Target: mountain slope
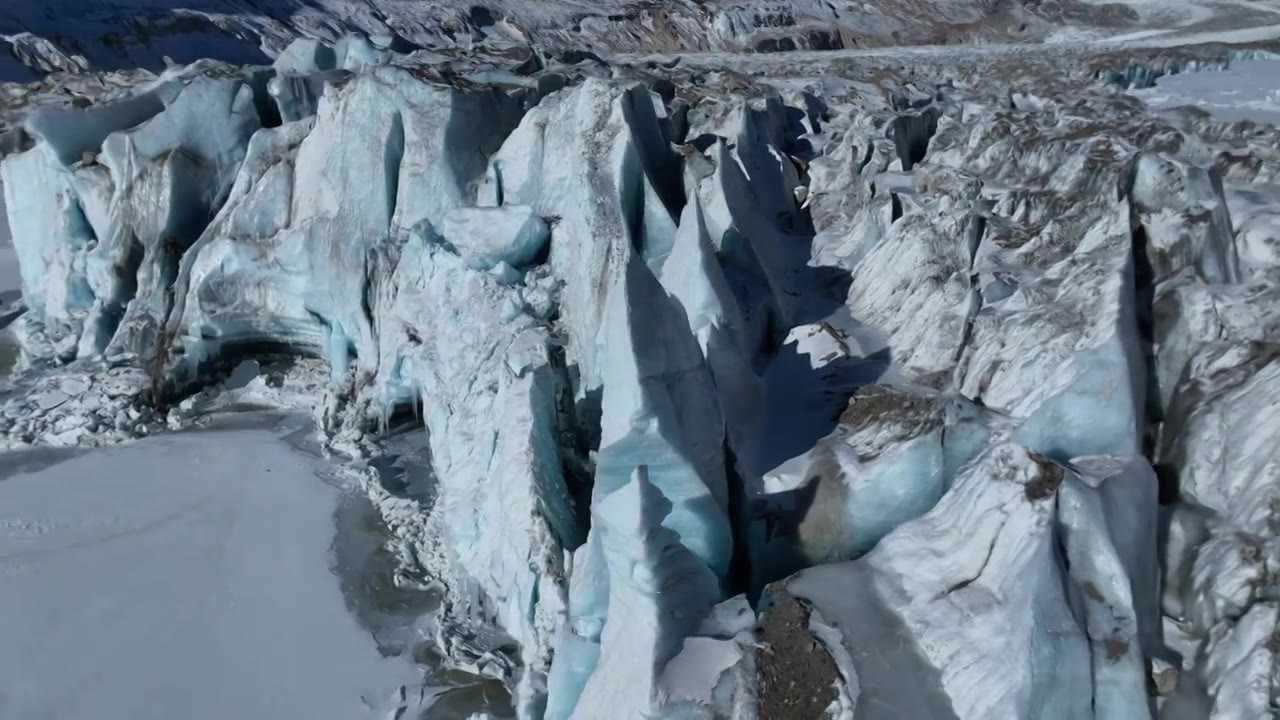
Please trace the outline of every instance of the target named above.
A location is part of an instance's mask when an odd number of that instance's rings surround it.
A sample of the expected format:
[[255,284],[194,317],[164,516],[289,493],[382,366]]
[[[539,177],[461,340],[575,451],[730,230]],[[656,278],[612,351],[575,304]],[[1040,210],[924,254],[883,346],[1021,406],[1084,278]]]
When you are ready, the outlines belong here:
[[738,0],[730,2],[687,0],[605,0],[601,2],[490,0],[474,4],[434,0],[134,0],[14,0],[0,9],[0,80],[26,80],[33,74],[79,69],[164,68],[167,57],[180,64],[209,57],[241,64],[266,63],[298,35],[332,41],[345,33],[395,34],[421,46],[469,46],[476,41],[527,44],[547,50],[580,49],[604,55],[616,52],[731,51],[774,51],[1005,41],[1034,42],[1208,26],[1215,30],[1275,23],[1280,6],[1273,2],[1221,2],[1202,0],[1171,5],[1146,2],[1108,3],[1083,0],[896,0],[871,4],[849,0]]

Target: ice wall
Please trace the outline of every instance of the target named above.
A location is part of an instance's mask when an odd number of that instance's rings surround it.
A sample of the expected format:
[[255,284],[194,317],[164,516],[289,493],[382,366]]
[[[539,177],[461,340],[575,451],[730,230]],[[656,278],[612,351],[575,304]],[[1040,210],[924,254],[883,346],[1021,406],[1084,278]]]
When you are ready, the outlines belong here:
[[[482,71],[454,59],[397,57],[391,44],[352,40],[336,47],[298,43],[268,72],[203,65],[174,72],[128,101],[31,117],[33,145],[0,166],[28,312],[20,321],[28,391],[0,405],[0,434],[87,443],[134,423],[184,422],[173,405],[244,358],[277,352],[318,357],[329,372],[313,400],[324,448],[356,471],[393,531],[398,582],[441,589],[444,605],[430,623],[440,650],[455,666],[510,681],[521,718],[773,718],[811,711],[836,717],[1123,718],[1151,716],[1155,707],[1264,708],[1272,689],[1258,678],[1273,621],[1274,479],[1270,438],[1277,324],[1265,186],[1280,173],[1224,152],[1222,125],[1159,125],[1112,91],[1087,90],[1071,104],[1025,91],[997,97],[982,87],[840,91],[767,87],[729,76],[674,75],[680,86],[631,70]],[[428,494],[409,497],[367,467],[393,417],[420,420],[435,480]],[[1177,664],[1184,682],[1155,701],[1147,688],[1155,663]],[[1162,620],[1187,636],[1188,662],[1168,650]]]
[[[897,528],[862,560],[807,569],[769,592],[778,599],[787,596],[803,599],[840,630],[841,642],[851,656],[859,688],[859,717],[1141,717],[1149,715],[1134,604],[1154,602],[1155,584],[1131,582],[1126,572],[1144,567],[1126,565],[1116,553],[1115,534],[1138,532],[1144,552],[1154,552],[1155,508],[1151,502],[1142,517],[1108,524],[1105,495],[1118,499],[1141,490],[1141,469],[1103,477],[1080,475],[1015,445],[995,445],[976,459],[932,511]],[[1013,619],[1028,612],[1039,619],[1030,625]]]

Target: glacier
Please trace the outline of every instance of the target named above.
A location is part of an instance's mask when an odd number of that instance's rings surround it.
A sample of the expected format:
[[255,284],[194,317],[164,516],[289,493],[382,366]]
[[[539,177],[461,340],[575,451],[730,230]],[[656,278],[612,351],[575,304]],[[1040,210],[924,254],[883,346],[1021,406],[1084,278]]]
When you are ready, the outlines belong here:
[[[389,531],[396,584],[439,593],[427,634],[449,666],[506,683],[518,718],[555,720],[610,718],[1256,718],[1275,709],[1276,556],[1280,517],[1273,436],[1280,379],[1276,262],[1280,130],[1262,123],[1229,123],[1190,109],[1157,110],[1107,79],[1129,67],[1229,66],[1231,48],[1031,55],[973,50],[962,71],[931,55],[729,56],[547,60],[485,46],[462,58],[385,35],[349,35],[280,47],[270,67],[198,61],[82,106],[34,108],[0,165],[23,306],[11,321],[21,348],[16,372],[0,390],[0,448],[106,445],[188,427],[238,397],[311,411],[322,452],[372,500]],[[394,428],[408,424],[429,460],[429,492],[411,494],[379,473]],[[262,369],[280,357],[298,362],[292,376]]]
[[[784,4],[763,0],[736,0],[712,4],[675,0],[655,4],[641,0],[603,0],[588,6],[563,0],[529,3],[516,0],[487,0],[473,4],[434,0],[369,0],[354,5],[346,0],[204,0],[197,4],[160,0],[61,0],[55,9],[42,0],[11,0],[0,15],[0,82],[92,69],[146,68],[151,71],[208,57],[239,64],[262,64],[283,58],[316,58],[314,47],[328,45],[327,58],[365,59],[387,50],[402,52],[415,46],[447,51],[531,44],[548,56],[607,51],[637,52],[710,51],[775,53],[943,44],[956,37],[985,42],[1056,42],[1085,39],[1169,40],[1166,34],[1214,30],[1253,30],[1275,22],[1266,6],[1238,5],[1225,14],[1212,2],[1184,2],[1158,9],[1145,2],[1095,3],[1065,0],[1042,7],[1039,3],[1011,5],[914,0],[871,4],[833,4],[819,0],[795,0]],[[289,47],[296,38],[306,38],[310,47]]]

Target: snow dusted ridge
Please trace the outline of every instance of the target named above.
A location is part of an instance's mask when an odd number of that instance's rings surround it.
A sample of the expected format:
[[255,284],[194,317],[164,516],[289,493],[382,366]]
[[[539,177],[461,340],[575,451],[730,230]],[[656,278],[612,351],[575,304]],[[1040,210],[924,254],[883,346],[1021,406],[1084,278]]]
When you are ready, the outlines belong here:
[[[1259,717],[1276,708],[1280,478],[1276,477],[1278,239],[1280,130],[1184,110],[1157,114],[1125,90],[1173,72],[1272,58],[1265,49],[852,54],[544,62],[531,52],[407,53],[388,38],[347,37],[333,44],[303,39],[281,50],[273,68],[201,61],[77,107],[36,109],[12,130],[0,174],[22,280],[20,372],[0,394],[0,445],[99,445],[190,423],[211,384],[244,359],[287,354],[319,359],[327,372],[310,397],[327,450],[347,462],[394,532],[399,584],[442,589],[437,648],[456,666],[510,682],[520,718],[1014,718]],[[410,496],[375,470],[387,426],[410,413],[424,427],[436,482],[429,497]],[[303,403],[290,386],[271,397]]]
[[[757,0],[711,3],[682,0],[660,3],[626,0],[585,3],[556,0],[532,3],[507,0],[467,3],[433,0],[209,0],[191,4],[165,0],[12,0],[0,12],[0,80],[24,80],[47,73],[130,68],[163,69],[171,60],[182,64],[207,57],[237,63],[260,63],[277,57],[298,36],[332,43],[350,33],[380,37],[419,47],[465,49],[480,45],[532,45],[553,55],[567,50],[578,55],[630,51],[779,51],[800,48],[827,49],[926,43],[962,36],[977,41],[1041,38],[1066,22],[1088,23],[1091,15],[1085,2],[1070,0],[1044,12],[1033,6],[905,0],[879,4]],[[1140,14],[1119,4],[1110,12],[1097,15],[1103,28],[1137,28]]]
[[873,3],[848,0],[536,0],[479,0],[465,3],[449,0],[106,0],[8,0],[0,10],[0,82],[22,82],[51,73],[145,69],[152,71],[205,58],[235,63],[262,63],[277,58],[295,38],[304,37],[332,44],[353,33],[384,42],[439,51],[532,46],[547,57],[582,57],[632,52],[774,52],[1002,42],[1065,42],[1112,37],[1127,41],[1166,42],[1196,31],[1256,30],[1280,25],[1280,10],[1272,2],[1193,0],[1165,3],[1142,0],[1021,0],[1017,2],[941,0],[882,0]]

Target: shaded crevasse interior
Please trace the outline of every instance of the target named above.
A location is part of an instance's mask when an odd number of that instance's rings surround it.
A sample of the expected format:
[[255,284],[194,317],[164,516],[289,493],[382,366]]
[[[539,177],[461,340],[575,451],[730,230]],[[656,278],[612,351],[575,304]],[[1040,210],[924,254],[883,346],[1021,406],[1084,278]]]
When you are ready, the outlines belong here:
[[[19,321],[25,374],[142,368],[116,397],[161,412],[236,360],[268,351],[321,357],[330,374],[316,414],[328,451],[348,457],[394,533],[399,582],[440,587],[439,649],[457,666],[510,681],[521,718],[774,718],[796,711],[778,683],[809,667],[815,707],[832,717],[1129,718],[1226,701],[1267,708],[1275,691],[1233,656],[1268,653],[1275,612],[1266,579],[1276,533],[1267,430],[1276,389],[1272,271],[1263,222],[1237,232],[1232,209],[1260,218],[1256,187],[1275,181],[1275,157],[1244,165],[1212,150],[1230,130],[1202,119],[1174,121],[1136,112],[1115,92],[1084,85],[1078,101],[942,86],[829,96],[765,85],[674,94],[656,77],[498,73],[466,79],[355,39],[337,48],[300,41],[268,71],[199,63],[120,103],[33,115],[26,126],[36,143],[0,165],[28,311]],[[430,500],[400,496],[365,465],[394,414],[420,417],[436,482]],[[1176,691],[1148,693],[1157,662],[1183,669]],[[1164,636],[1169,622],[1190,638],[1195,661],[1175,658]],[[24,431],[67,424],[54,406],[41,409]],[[1158,497],[1159,476],[1176,478],[1174,497]]]

